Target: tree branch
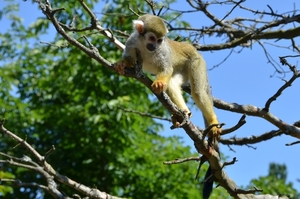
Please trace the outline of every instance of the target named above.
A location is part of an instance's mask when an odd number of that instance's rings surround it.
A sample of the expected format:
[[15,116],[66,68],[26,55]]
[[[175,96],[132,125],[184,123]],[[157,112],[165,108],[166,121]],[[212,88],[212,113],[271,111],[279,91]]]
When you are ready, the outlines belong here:
[[300,137],[300,129],[292,125],[286,123],[280,119],[278,118],[270,112],[267,112],[264,108],[260,108],[252,105],[240,105],[236,103],[229,103],[216,98],[213,99],[214,103],[215,107],[216,107],[223,110],[227,110],[233,112],[244,114],[257,117],[260,117],[266,120],[274,125],[280,129],[285,134],[299,139]]
[[[54,181],[57,180],[62,183],[69,186],[91,198],[96,199],[108,199],[106,198],[115,199],[121,199],[121,198],[113,196],[94,188],[90,188],[71,179],[67,177],[60,174],[56,171],[53,168],[45,159],[45,157],[40,155],[29,143],[8,130],[4,126],[4,118],[0,123],[0,130],[3,134],[8,136],[13,139],[18,143],[22,144],[38,161],[40,163],[35,163],[29,158],[18,158],[7,155],[2,152],[1,151],[0,155],[5,155],[3,156],[11,159],[9,160],[0,160],[1,163],[21,167],[38,172],[47,180],[47,186],[41,185],[34,185],[39,186],[50,193],[54,198],[65,199],[69,199],[70,197],[62,193],[58,188],[57,183]],[[18,163],[21,162],[25,162],[29,164]]]

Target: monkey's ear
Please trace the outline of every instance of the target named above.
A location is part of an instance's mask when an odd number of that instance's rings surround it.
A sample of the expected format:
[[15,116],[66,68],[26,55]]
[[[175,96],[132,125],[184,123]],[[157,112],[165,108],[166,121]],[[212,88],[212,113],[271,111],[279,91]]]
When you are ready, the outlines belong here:
[[133,20],[134,27],[138,32],[139,34],[143,34],[144,32],[144,22],[140,20]]

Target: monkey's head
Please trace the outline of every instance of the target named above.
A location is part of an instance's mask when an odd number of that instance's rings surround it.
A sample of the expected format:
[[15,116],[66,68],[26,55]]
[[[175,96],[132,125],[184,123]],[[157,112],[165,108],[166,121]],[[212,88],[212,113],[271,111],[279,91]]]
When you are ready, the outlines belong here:
[[146,14],[133,21],[135,29],[143,39],[143,41],[149,51],[153,51],[157,49],[164,41],[165,37],[168,32],[168,31],[163,21],[160,17],[154,16],[155,15]]

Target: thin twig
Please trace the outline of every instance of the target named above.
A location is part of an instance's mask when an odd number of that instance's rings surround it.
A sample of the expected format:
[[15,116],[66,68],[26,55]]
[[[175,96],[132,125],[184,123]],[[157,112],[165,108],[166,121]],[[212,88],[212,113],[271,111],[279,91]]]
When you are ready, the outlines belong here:
[[125,112],[137,114],[141,116],[144,116],[156,119],[167,121],[172,122],[170,121],[172,120],[167,118],[154,115],[147,112],[142,112],[130,109],[126,109],[120,106],[117,107]]
[[193,157],[178,159],[173,160],[169,161],[166,161],[162,163],[164,164],[178,164],[190,161],[200,161],[200,157],[198,155],[197,157]]

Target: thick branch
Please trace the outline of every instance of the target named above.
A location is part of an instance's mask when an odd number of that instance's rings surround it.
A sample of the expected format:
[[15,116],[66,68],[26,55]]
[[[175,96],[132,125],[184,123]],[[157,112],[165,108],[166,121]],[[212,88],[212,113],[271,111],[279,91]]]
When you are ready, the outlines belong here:
[[298,128],[292,125],[286,123],[280,119],[278,118],[270,112],[267,112],[264,108],[260,108],[252,105],[240,105],[236,103],[229,103],[216,98],[213,99],[215,107],[219,108],[220,109],[227,110],[233,112],[244,114],[252,116],[260,117],[268,121],[280,129],[284,134],[289,135],[293,137],[300,138],[300,128]]
[[225,139],[221,138],[220,141],[220,143],[227,145],[240,145],[253,144],[268,140],[281,135],[284,133],[280,130],[276,130],[272,131],[262,134],[258,136],[252,135],[253,136],[248,136],[243,138],[239,138],[233,137],[234,138]]

